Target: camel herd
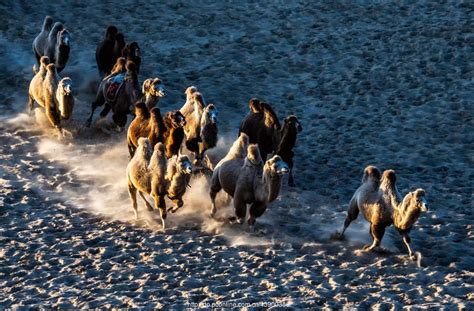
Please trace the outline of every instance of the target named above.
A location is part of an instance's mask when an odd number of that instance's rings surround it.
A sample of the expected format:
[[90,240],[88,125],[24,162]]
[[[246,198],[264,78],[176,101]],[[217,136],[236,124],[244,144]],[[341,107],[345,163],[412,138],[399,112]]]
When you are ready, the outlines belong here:
[[[138,220],[137,192],[149,210],[159,210],[163,228],[168,212],[175,212],[184,205],[183,198],[194,171],[210,171],[210,216],[214,218],[217,211],[216,196],[222,189],[232,198],[235,214],[229,221],[244,224],[248,207],[248,225],[253,226],[258,218],[264,213],[268,205],[279,196],[284,176],[288,174],[288,186],[295,186],[293,174],[293,149],[302,126],[295,115],[287,116],[281,124],[272,106],[256,98],[249,99],[249,113],[243,119],[239,128],[238,137],[229,149],[228,153],[215,166],[204,153],[217,145],[218,136],[217,120],[218,114],[216,105],[205,103],[204,97],[194,85],[185,90],[186,101],[180,109],[168,112],[163,116],[158,103],[166,94],[166,89],[161,79],[157,77],[146,79],[141,86],[138,77],[141,60],[140,48],[136,42],[126,44],[124,35],[114,26],[109,26],[96,51],[97,68],[102,79],[85,126],[91,127],[95,110],[99,107],[103,107],[99,117],[102,121],[111,111],[114,128],[119,132],[125,130],[128,114],[134,116],[127,130],[127,143],[130,159],[126,169],[128,189],[135,215]],[[361,186],[353,193],[342,232],[335,236],[342,238],[347,228],[360,212],[370,224],[370,233],[374,242],[364,248],[370,250],[379,247],[386,227],[393,225],[400,233],[411,257],[413,257],[408,234],[422,212],[426,211],[425,190],[418,189],[402,198],[396,187],[396,176],[394,170],[387,170],[382,173],[374,165],[365,168]],[[71,79],[67,77],[62,78],[58,75],[65,67],[68,59],[70,46],[70,35],[61,23],[53,23],[53,19],[47,15],[40,32],[33,42],[33,50],[40,68],[33,67],[35,74],[31,81],[29,89],[29,110],[33,109],[35,102],[44,109],[49,121],[63,135],[68,133],[61,125],[61,120],[71,116],[74,105],[74,98]],[[170,209],[166,207],[166,197],[174,204]],[[153,205],[148,202],[147,195],[153,199]]]

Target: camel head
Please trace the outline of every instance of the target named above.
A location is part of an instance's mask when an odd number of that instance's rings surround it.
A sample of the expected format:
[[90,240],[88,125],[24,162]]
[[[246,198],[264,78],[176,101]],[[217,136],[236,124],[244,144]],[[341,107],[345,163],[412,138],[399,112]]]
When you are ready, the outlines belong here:
[[213,104],[209,104],[204,108],[203,113],[201,117],[201,125],[205,125],[209,124],[213,125],[217,123],[217,117],[218,113],[217,110]]
[[71,38],[70,34],[69,33],[66,29],[62,29],[62,30],[58,32],[57,37],[57,41],[59,45],[68,46],[69,46]]
[[289,173],[289,167],[286,162],[285,163],[279,155],[276,155],[266,161],[265,163],[264,170],[268,170],[271,174],[272,176],[277,175],[283,175]]
[[141,156],[147,159],[148,160],[150,159],[152,152],[152,148],[149,139],[145,137],[140,137],[138,140],[138,145],[136,150],[135,155],[139,154]]
[[72,85],[72,81],[69,77],[65,77],[60,80],[58,84],[57,93],[57,97],[59,105],[59,110],[62,118],[66,120],[69,119],[72,113],[74,106],[73,90]]
[[127,55],[125,56],[140,58],[141,56],[141,51],[137,42],[133,42],[131,43],[125,47]]
[[250,109],[252,113],[258,113],[263,111],[263,109],[260,100],[256,98],[251,98],[248,104]]
[[263,161],[262,160],[259,149],[257,144],[250,144],[247,149],[247,154],[246,161],[250,162],[253,165],[258,165],[262,164]]
[[412,192],[409,192],[404,198],[402,204],[402,210],[405,211],[410,211],[414,212],[418,215],[422,212],[427,212],[428,210],[427,206],[426,193],[423,189],[419,188]]
[[172,127],[175,129],[184,127],[186,125],[186,121],[184,116],[183,115],[180,111],[181,110],[175,110],[177,111],[167,113],[166,117],[170,122]]
[[192,164],[187,155],[182,155],[178,157],[177,162],[177,168],[179,172],[184,174],[188,175],[192,173]]
[[62,78],[59,82],[58,87],[60,89],[61,95],[65,95],[66,96],[71,95],[73,91],[72,86],[72,80],[68,77],[64,77],[66,78]]
[[302,131],[302,127],[298,119],[295,115],[291,115],[284,119],[284,127],[286,127],[296,132],[300,132]]
[[364,170],[363,178],[362,179],[362,183],[371,182],[373,182],[378,185],[380,183],[381,173],[379,169],[377,167],[373,166],[367,166]]
[[142,92],[145,96],[149,94],[149,95],[157,97],[164,97],[166,94],[166,89],[161,79],[157,78],[150,78],[146,80],[143,82]]

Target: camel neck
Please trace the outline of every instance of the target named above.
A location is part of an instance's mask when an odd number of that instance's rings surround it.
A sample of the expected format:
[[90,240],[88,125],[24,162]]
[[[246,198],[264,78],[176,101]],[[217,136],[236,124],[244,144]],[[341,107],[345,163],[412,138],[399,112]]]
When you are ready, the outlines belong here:
[[148,109],[149,110],[150,110],[155,107],[158,103],[159,102],[159,98],[158,96],[154,96],[150,94],[145,94],[145,103]]
[[272,173],[271,169],[264,167],[263,175],[260,182],[260,190],[262,197],[267,202],[272,202],[278,197],[281,187],[282,181],[282,177],[276,174]]
[[400,230],[406,230],[410,228],[411,228],[418,218],[421,212],[417,209],[411,209],[407,207],[405,202],[402,202],[397,206],[393,208],[393,222],[395,227]]

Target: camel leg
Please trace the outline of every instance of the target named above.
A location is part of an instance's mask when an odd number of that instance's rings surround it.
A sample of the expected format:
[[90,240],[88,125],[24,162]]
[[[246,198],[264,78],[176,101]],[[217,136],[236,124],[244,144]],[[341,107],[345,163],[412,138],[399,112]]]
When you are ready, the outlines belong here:
[[386,226],[382,225],[371,224],[370,229],[370,233],[373,239],[373,243],[370,245],[365,246],[364,249],[366,251],[370,251],[379,246],[383,237],[385,231],[385,227]]
[[286,161],[288,165],[289,169],[289,175],[288,184],[290,187],[294,187],[296,186],[294,181],[293,170],[294,163],[292,158],[287,158]]
[[33,114],[34,106],[34,99],[30,96],[32,95],[29,95],[28,104],[28,111],[31,116]]
[[290,187],[294,187],[296,186],[294,182],[293,171],[290,167],[289,175],[288,184]]
[[237,221],[241,224],[244,222],[246,214],[247,205],[242,199],[241,200],[237,194],[234,198],[234,206],[237,219]]
[[407,248],[409,252],[409,257],[413,259],[416,259],[416,257],[414,256],[410,246],[411,239],[408,235],[408,233],[404,232],[406,233],[402,233],[402,235],[403,241]]
[[153,211],[153,207],[152,206],[147,200],[143,192],[141,191],[139,191],[139,194],[145,203],[146,206],[149,211]]
[[99,85],[99,89],[94,102],[92,102],[91,109],[91,113],[89,117],[86,122],[86,126],[89,127],[91,126],[92,121],[94,113],[97,107],[104,105],[106,102],[102,92]]
[[129,181],[128,185],[128,189],[130,197],[132,202],[132,206],[134,210],[135,216],[135,217],[138,221],[137,203],[137,195],[136,197],[137,190]]
[[86,119],[86,124],[84,124],[88,127],[90,127],[92,123],[93,116],[95,111],[98,106],[95,101],[94,103],[93,101],[92,105],[91,112],[87,120]]
[[212,204],[211,214],[211,217],[215,217],[214,216],[217,211],[216,203],[215,201],[217,193],[222,189],[219,179],[217,175],[213,175],[213,178],[211,179],[210,196]]
[[254,202],[251,206],[249,212],[250,216],[248,220],[248,224],[250,225],[254,225],[257,217],[260,217],[265,211],[267,207],[265,203],[263,202]]
[[166,217],[167,219],[167,214],[166,205],[165,201],[164,196],[160,195],[152,194],[155,204],[155,208],[159,210],[163,229],[167,228],[166,227],[165,222]]
[[106,117],[112,108],[110,104],[106,103],[105,103],[104,107],[100,113],[100,117],[102,118]]
[[179,198],[172,201],[175,203],[175,206],[169,208],[168,211],[172,213],[174,213],[180,208],[184,205],[183,199]]
[[127,122],[127,115],[122,113],[113,113],[113,114],[112,118],[115,124],[116,125],[121,129],[123,129],[125,126]]
[[46,114],[51,124],[55,127],[61,132],[60,125],[60,116],[57,110],[55,109],[51,109],[51,104],[47,102],[46,102],[45,106]]
[[356,200],[352,199],[351,200],[349,204],[349,207],[342,232],[341,231],[340,238],[342,238],[343,237],[346,230],[352,221],[353,221],[358,217],[359,211]]

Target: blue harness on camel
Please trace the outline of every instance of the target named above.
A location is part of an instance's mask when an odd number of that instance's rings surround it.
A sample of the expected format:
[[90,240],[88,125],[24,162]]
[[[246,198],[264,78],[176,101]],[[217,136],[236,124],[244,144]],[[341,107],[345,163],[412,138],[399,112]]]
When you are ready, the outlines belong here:
[[118,93],[121,88],[124,84],[125,80],[125,73],[121,73],[117,74],[106,79],[109,85],[106,91],[105,98],[107,102],[111,103],[116,101]]

